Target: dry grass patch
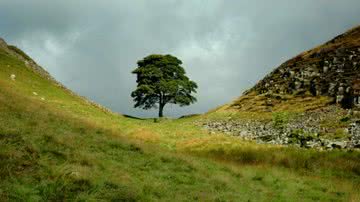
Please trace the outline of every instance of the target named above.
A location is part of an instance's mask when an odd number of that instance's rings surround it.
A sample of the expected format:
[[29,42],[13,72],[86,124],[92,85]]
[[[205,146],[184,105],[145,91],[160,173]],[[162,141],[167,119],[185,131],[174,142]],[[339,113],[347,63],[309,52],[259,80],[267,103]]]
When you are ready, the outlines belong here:
[[128,135],[131,138],[135,138],[133,139],[139,140],[143,142],[152,143],[159,142],[160,138],[160,136],[156,133],[150,130],[143,128],[139,128],[132,132]]

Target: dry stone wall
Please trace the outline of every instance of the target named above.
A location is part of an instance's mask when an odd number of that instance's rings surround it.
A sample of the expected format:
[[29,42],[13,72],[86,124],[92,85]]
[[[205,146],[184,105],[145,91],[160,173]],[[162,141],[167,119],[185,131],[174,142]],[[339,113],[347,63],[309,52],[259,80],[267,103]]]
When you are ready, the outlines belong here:
[[[247,120],[209,120],[201,123],[204,128],[208,130],[211,134],[220,132],[247,140],[253,140],[259,143],[282,145],[290,145],[307,148],[330,149],[360,149],[360,120],[350,118],[352,112],[345,110],[343,110],[335,106],[330,106],[327,108],[314,111],[305,112],[285,122],[280,125],[276,123],[276,120],[269,121]],[[332,120],[335,122],[339,122],[344,121],[344,127],[338,128],[336,130],[323,124],[327,120]],[[332,132],[333,136],[330,135]]]

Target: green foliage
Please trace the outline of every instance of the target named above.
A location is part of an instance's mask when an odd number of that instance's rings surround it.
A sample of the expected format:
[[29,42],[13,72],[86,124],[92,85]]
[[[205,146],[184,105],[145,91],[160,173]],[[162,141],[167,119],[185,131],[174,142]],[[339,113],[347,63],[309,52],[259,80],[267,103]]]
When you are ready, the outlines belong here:
[[302,146],[304,146],[308,140],[309,141],[310,141],[315,139],[319,137],[318,136],[317,134],[309,133],[305,133],[303,130],[299,129],[300,130],[295,130],[291,131],[291,133],[289,137],[289,143],[300,144]]
[[320,134],[321,137],[332,139],[347,140],[351,137],[351,135],[347,133],[344,129],[345,128],[338,128],[334,130],[334,131],[326,133]]
[[351,119],[351,117],[347,116],[344,117],[340,119],[341,122],[345,122],[345,123],[350,121]]
[[159,116],[162,117],[163,113],[162,113],[164,106],[168,103],[173,104],[177,104],[181,106],[186,106],[196,102],[196,98],[192,94],[194,91],[196,94],[197,84],[189,79],[185,74],[185,69],[181,66],[182,62],[176,57],[169,55],[150,55],[137,62],[138,66],[132,73],[137,75],[137,89],[130,94],[134,99],[135,103],[135,107],[140,107],[144,109],[154,108],[159,107]]
[[335,133],[335,137],[333,138],[338,139],[343,139],[348,138],[351,136],[346,132],[345,131],[345,130],[341,128],[337,128],[339,129],[336,129]]
[[275,112],[277,113],[273,113],[273,124],[275,128],[280,129],[284,129],[285,126],[286,128],[286,125],[289,121],[289,113],[285,112]]

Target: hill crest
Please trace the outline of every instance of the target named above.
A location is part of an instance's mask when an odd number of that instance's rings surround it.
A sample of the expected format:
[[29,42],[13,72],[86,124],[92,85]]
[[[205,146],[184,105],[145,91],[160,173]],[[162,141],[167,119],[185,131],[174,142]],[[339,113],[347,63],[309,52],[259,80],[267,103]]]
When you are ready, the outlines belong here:
[[[23,51],[17,47],[13,45],[9,45],[4,39],[0,37],[0,50],[6,51],[4,52],[14,57],[18,60],[23,62],[25,67],[32,71],[36,74],[47,80],[48,80],[55,85],[59,87],[68,93],[73,96],[78,97],[84,101],[100,109],[105,112],[110,113],[115,113],[103,106],[85,97],[81,96],[70,90],[65,86],[59,82],[47,72],[44,68],[39,65],[28,55]],[[116,113],[114,114],[121,115],[117,113]]]

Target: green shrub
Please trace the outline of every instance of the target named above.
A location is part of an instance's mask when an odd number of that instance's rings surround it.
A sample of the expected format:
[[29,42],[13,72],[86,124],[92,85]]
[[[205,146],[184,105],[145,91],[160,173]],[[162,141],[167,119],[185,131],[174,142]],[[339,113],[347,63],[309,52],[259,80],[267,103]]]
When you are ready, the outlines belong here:
[[273,123],[274,127],[281,130],[285,128],[289,121],[289,113],[287,112],[278,112],[273,114]]
[[350,121],[350,117],[348,116],[346,116],[340,119],[341,122],[346,122]]
[[318,136],[317,134],[309,133],[305,133],[303,130],[299,129],[297,130],[295,130],[291,131],[289,142],[295,144],[300,144],[302,146],[308,141],[314,140],[314,139],[318,138]]

